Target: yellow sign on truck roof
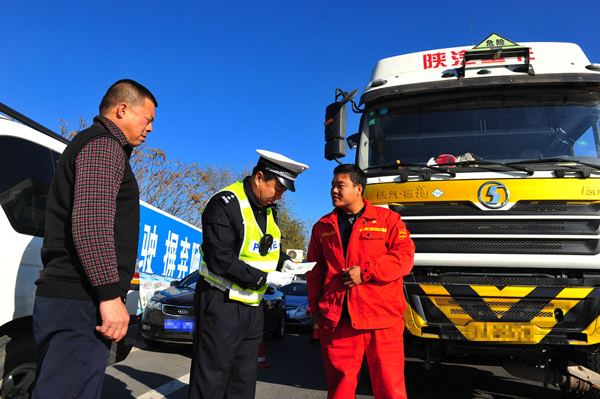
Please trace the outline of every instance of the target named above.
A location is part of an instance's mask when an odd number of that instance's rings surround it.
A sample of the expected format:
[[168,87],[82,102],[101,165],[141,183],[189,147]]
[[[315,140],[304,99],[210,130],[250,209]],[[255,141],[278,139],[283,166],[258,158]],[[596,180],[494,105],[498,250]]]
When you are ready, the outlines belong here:
[[529,48],[518,44],[503,37],[495,33],[493,33],[476,46],[466,52],[463,58],[463,71],[467,64],[467,61],[474,60],[496,59],[512,57],[524,57],[526,65],[530,74],[533,74],[533,70],[530,65]]
[[511,47],[519,47],[518,44],[499,35],[495,33],[493,33],[473,48],[471,51],[482,50],[494,50],[503,49]]

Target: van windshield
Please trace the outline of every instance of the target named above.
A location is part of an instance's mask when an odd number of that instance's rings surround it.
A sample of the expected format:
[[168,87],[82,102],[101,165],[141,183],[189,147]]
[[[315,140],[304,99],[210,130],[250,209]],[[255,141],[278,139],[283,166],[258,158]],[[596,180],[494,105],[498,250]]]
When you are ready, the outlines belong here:
[[360,149],[368,148],[368,156],[364,152],[358,156],[360,167],[370,168],[398,163],[420,165],[447,162],[481,160],[504,163],[551,158],[575,158],[581,161],[600,164],[600,93],[585,88],[569,89],[561,87],[540,89],[531,87],[526,89],[496,90],[424,96],[390,102],[381,102],[367,107],[364,114]]

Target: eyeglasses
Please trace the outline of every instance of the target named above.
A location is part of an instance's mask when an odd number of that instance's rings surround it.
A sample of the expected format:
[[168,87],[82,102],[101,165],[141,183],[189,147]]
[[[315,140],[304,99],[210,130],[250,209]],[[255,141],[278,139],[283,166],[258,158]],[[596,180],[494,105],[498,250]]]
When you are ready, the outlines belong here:
[[265,234],[261,239],[259,243],[259,252],[261,256],[265,256],[268,254],[271,247],[273,243],[273,236],[269,234]]

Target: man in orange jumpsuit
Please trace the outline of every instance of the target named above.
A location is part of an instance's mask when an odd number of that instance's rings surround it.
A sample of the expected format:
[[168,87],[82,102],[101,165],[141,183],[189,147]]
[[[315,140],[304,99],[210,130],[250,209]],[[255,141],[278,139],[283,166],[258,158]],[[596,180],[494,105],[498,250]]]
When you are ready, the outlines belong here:
[[334,210],[320,219],[313,228],[308,251],[308,261],[317,263],[307,275],[309,309],[320,328],[320,339],[323,359],[328,381],[328,399],[354,398],[363,358],[366,354],[375,399],[394,399],[405,398],[403,333],[406,304],[403,292],[403,277],[412,270],[415,246],[399,214],[384,208],[374,206],[362,197],[366,182],[365,174],[355,165],[347,164],[335,167],[331,193]]

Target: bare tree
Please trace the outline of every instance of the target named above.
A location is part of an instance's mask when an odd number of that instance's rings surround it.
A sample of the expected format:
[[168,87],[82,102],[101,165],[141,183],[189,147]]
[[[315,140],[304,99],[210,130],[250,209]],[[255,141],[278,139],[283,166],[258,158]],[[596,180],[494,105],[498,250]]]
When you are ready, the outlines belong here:
[[134,150],[131,162],[140,190],[140,198],[146,202],[170,214],[199,227],[201,223],[201,212],[208,200],[220,189],[242,178],[248,169],[239,170],[231,167],[220,167],[185,163],[180,160],[169,160],[163,150],[142,145]]
[[279,225],[282,236],[282,242],[281,246],[283,251],[285,252],[289,249],[298,249],[306,251],[310,234],[310,227],[312,224],[298,217],[292,210],[294,202],[283,198],[278,202],[277,211],[279,214]]
[[72,123],[71,121],[66,121],[62,119],[59,119],[59,127],[61,135],[69,140],[70,140],[79,132],[84,129],[88,127],[88,120],[82,117],[83,116],[78,116],[78,125],[77,129],[71,129],[69,132],[69,128]]

